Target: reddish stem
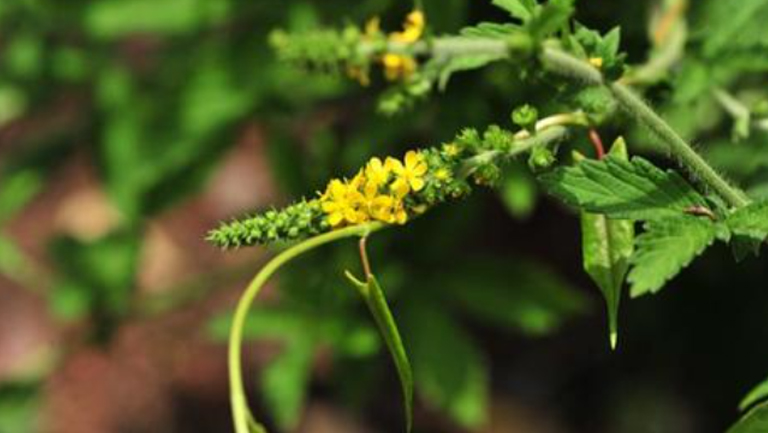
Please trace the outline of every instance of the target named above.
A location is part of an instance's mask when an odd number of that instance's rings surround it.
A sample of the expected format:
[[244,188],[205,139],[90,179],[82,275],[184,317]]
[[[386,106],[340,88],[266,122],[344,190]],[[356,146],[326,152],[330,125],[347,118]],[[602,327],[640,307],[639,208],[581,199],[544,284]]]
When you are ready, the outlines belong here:
[[605,149],[603,143],[599,134],[595,129],[589,129],[589,137],[595,149],[597,159],[602,159],[605,155]]

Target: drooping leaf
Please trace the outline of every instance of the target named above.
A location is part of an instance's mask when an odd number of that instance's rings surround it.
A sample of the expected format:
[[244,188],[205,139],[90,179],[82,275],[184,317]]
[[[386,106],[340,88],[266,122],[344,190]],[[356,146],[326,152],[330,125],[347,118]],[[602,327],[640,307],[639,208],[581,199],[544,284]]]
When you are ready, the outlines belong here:
[[645,224],[645,232],[638,236],[636,242],[637,249],[631,260],[632,269],[629,274],[628,279],[631,284],[631,296],[635,297],[648,293],[657,293],[667,281],[676,275],[696,257],[712,244],[719,234],[719,228],[715,223],[705,217],[688,216],[652,221]]
[[[585,270],[599,287],[605,299],[608,315],[610,344],[615,350],[618,334],[618,312],[623,284],[629,265],[629,261],[634,249],[634,222],[629,220],[616,220],[608,218],[604,215],[581,212],[581,222],[583,265]],[[619,139],[612,147],[610,154],[622,159],[627,159],[627,150],[623,140]]]
[[470,337],[447,313],[444,309],[430,303],[428,298],[422,297],[423,302],[409,303],[410,309],[406,310],[405,318],[409,347],[411,347],[416,382],[419,393],[426,403],[442,411],[458,424],[469,429],[477,428],[486,421],[489,395],[489,381],[488,372],[481,353]]
[[744,415],[740,420],[727,431],[727,433],[763,433],[768,431],[768,402],[758,405]]
[[413,390],[413,374],[409,360],[394,318],[389,308],[384,294],[375,276],[369,275],[366,282],[360,282],[347,271],[346,276],[362,295],[375,321],[384,340],[396,367],[400,382],[404,400],[404,407],[406,419],[406,430],[410,433],[412,426]]
[[753,388],[742,400],[739,404],[739,409],[743,411],[758,402],[764,400],[768,399],[768,378],[766,380],[760,383]]
[[680,216],[688,209],[694,207],[706,207],[706,200],[678,174],[670,170],[661,170],[643,158],[635,157],[630,161],[625,161],[612,155],[599,161],[585,160],[571,167],[564,167],[542,176],[542,180],[552,194],[570,204],[589,212],[605,214],[610,217],[619,219],[652,220]]
[[730,229],[734,234],[748,237],[760,241],[764,240],[768,235],[768,201],[760,201],[738,209],[726,219],[726,223]]

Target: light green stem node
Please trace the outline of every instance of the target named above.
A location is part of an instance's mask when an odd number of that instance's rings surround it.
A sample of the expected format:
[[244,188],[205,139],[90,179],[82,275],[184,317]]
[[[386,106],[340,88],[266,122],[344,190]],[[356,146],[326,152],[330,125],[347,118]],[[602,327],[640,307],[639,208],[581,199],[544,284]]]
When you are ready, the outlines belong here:
[[384,227],[383,224],[373,222],[339,229],[310,238],[284,251],[275,257],[261,269],[248,286],[238,302],[234,315],[230,333],[228,361],[232,414],[236,433],[261,433],[267,431],[255,421],[248,407],[242,373],[242,349],[243,329],[250,309],[256,297],[267,280],[283,265],[300,255],[322,245],[345,238],[357,236],[365,236]]

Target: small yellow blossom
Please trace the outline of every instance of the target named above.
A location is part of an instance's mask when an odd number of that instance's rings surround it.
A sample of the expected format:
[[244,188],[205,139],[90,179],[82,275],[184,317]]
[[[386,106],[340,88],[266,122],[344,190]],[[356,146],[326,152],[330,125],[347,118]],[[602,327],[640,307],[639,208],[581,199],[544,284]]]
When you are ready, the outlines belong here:
[[603,58],[599,57],[593,57],[588,60],[588,61],[591,65],[598,69],[602,68],[604,62]]
[[345,222],[351,224],[358,224],[367,221],[368,217],[366,213],[359,210],[364,201],[363,195],[355,188],[351,185],[335,178],[329,184],[325,194],[321,198],[323,211],[328,215],[328,221],[331,226],[335,227],[340,225]]
[[445,153],[448,157],[453,157],[457,156],[460,152],[460,149],[458,145],[454,143],[443,144],[443,149]]
[[404,164],[393,158],[388,158],[387,162],[391,167],[391,169],[395,176],[395,180],[390,187],[397,197],[403,197],[408,194],[411,190],[418,191],[424,187],[425,183],[423,177],[426,173],[428,168],[423,155],[414,151],[408,151],[405,156],[404,160]]
[[413,43],[419,40],[423,33],[425,26],[425,17],[422,11],[416,10],[408,14],[404,23],[402,32],[395,32],[390,35],[390,40],[402,43]]
[[409,56],[388,53],[383,56],[382,62],[384,69],[385,78],[390,81],[402,80],[407,78],[414,73],[418,65],[413,57]]
[[[412,56],[399,54],[388,53],[383,56],[381,60],[384,67],[385,77],[391,81],[408,78],[417,69],[417,62]],[[419,10],[414,10],[407,16],[403,26],[403,31],[390,33],[389,38],[390,41],[404,44],[412,44],[418,41],[423,35],[426,21],[423,12]]]
[[434,178],[440,181],[446,181],[450,180],[452,176],[450,170],[449,170],[445,168],[439,168],[434,174]]
[[373,184],[377,187],[384,185],[389,179],[391,170],[389,166],[385,165],[378,157],[373,157],[368,163],[365,168],[365,175],[368,182]]

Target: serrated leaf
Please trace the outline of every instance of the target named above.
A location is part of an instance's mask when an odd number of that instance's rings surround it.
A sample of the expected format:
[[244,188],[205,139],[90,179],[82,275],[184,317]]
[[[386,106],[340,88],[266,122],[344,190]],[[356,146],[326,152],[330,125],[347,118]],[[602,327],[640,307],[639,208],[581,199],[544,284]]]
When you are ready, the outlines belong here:
[[764,403],[755,407],[745,415],[734,425],[726,433],[765,433],[768,429],[768,403]]
[[599,161],[585,160],[572,167],[563,167],[545,175],[541,179],[551,193],[568,203],[589,212],[603,214],[616,219],[653,220],[680,216],[688,209],[694,207],[706,207],[706,200],[696,191],[676,172],[669,170],[661,170],[643,158],[635,157],[630,161],[625,161],[612,155]]
[[764,400],[768,399],[768,378],[766,380],[755,386],[743,399],[739,404],[739,410],[744,410],[758,402]]
[[396,323],[387,303],[385,296],[375,276],[369,275],[366,282],[360,282],[347,271],[346,276],[362,295],[380,331],[396,367],[400,382],[404,400],[404,406],[406,421],[406,430],[410,433],[412,426],[413,390],[413,376],[411,366]]
[[731,215],[727,218],[726,223],[730,229],[734,234],[744,236],[761,241],[768,237],[768,201],[760,201],[738,209]]
[[[610,219],[604,215],[582,212],[581,222],[583,265],[585,270],[599,287],[605,299],[608,314],[609,330],[609,338],[612,349],[615,349],[618,336],[618,312],[623,284],[629,265],[629,260],[634,250],[634,222],[627,220],[618,220]],[[623,140],[619,139],[612,147],[610,154],[621,159],[627,159],[627,150]]]
[[492,4],[509,12],[511,16],[525,22],[530,20],[536,10],[537,5],[535,0],[492,0]]
[[678,218],[650,221],[645,226],[645,232],[638,236],[636,242],[637,250],[630,260],[632,267],[627,280],[631,283],[631,296],[635,297],[648,293],[657,293],[667,281],[675,276],[695,258],[711,245],[718,235],[718,227],[710,220],[704,217],[684,216]]
[[537,10],[536,14],[527,24],[530,33],[535,39],[540,40],[551,36],[566,25],[569,21],[574,12],[573,0],[550,0]]

